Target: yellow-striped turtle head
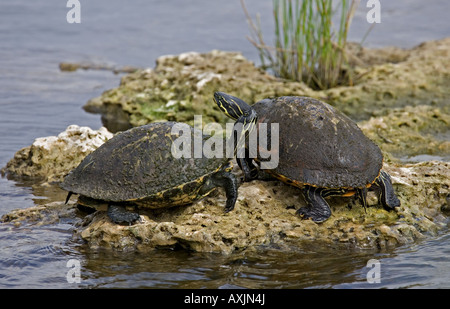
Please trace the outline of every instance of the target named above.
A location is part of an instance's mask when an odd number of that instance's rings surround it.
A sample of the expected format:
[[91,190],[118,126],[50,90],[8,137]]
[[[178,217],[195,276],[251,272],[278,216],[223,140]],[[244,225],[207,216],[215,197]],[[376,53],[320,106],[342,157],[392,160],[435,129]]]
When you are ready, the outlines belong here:
[[248,104],[241,99],[227,94],[222,92],[214,92],[214,100],[218,106],[226,115],[232,119],[236,120],[236,123],[242,123],[249,131],[253,130],[256,124],[257,120],[257,115],[255,110]]
[[257,119],[257,115],[255,110],[251,106],[241,99],[230,95],[223,92],[214,92],[214,100],[218,106],[226,115],[232,119],[236,120],[235,127],[238,123],[243,125],[243,129],[240,136],[237,140],[237,142],[235,145],[235,154],[238,149],[244,145],[245,141],[245,137],[256,127]]

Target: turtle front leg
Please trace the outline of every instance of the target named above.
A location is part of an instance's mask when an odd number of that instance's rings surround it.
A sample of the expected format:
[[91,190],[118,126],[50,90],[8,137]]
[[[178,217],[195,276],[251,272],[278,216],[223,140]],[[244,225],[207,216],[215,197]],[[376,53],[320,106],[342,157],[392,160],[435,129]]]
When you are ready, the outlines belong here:
[[225,212],[229,212],[233,210],[238,196],[238,183],[236,178],[235,175],[230,172],[225,172],[220,175],[219,179],[216,180],[216,183],[224,188],[226,195],[227,199],[225,208]]
[[258,168],[253,165],[253,159],[249,158],[246,153],[246,158],[237,158],[237,162],[239,166],[244,174],[244,182],[249,182],[258,178]]
[[229,164],[224,166],[224,167],[214,174],[206,181],[201,190],[201,192],[207,192],[211,190],[216,187],[220,187],[224,188],[226,195],[227,199],[225,208],[225,212],[229,212],[233,210],[238,196],[238,182],[235,175],[231,173],[232,167],[233,165]]
[[321,188],[317,188],[309,186],[305,186],[303,189],[303,195],[308,205],[299,209],[295,212],[303,218],[301,219],[307,219],[311,218],[314,222],[319,223],[326,221],[331,215],[331,210],[327,202],[325,201],[324,196],[325,191]]
[[395,208],[400,206],[400,201],[395,194],[392,184],[391,179],[389,174],[381,170],[379,177],[375,181],[375,185],[378,189],[379,197],[379,201],[386,210],[391,210]]

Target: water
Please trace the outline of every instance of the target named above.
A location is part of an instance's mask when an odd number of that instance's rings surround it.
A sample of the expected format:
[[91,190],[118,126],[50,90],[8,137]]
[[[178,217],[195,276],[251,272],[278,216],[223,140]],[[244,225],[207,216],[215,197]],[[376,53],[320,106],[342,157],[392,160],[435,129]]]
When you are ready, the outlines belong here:
[[[81,71],[65,73],[59,71],[58,64],[63,61],[90,62],[107,65],[153,67],[155,59],[161,55],[192,51],[205,52],[213,49],[238,50],[257,63],[259,55],[245,37],[249,32],[239,2],[211,0],[177,1],[136,0],[125,4],[118,0],[81,0],[81,24],[67,24],[66,19],[66,2],[58,0],[3,0],[0,5],[0,166],[4,166],[17,150],[30,144],[38,137],[56,135],[72,124],[85,125],[97,130],[101,125],[100,116],[85,113],[81,108],[86,101],[119,84],[120,76],[104,71]],[[168,250],[158,250],[145,253],[123,253],[89,249],[71,238],[75,218],[67,217],[54,224],[39,226],[23,225],[17,228],[9,225],[0,225],[0,288],[42,288],[137,287],[172,288],[285,288],[330,287],[345,288],[450,287],[449,235],[447,231],[435,238],[387,252],[351,252],[312,247],[289,253],[268,249],[258,253],[225,256]],[[370,47],[391,45],[411,47],[425,40],[438,39],[450,35],[447,19],[450,3],[445,0],[428,1],[425,6],[421,0],[397,0],[388,2],[382,1],[382,23],[376,26],[364,43]],[[15,208],[25,208],[61,199],[65,195],[58,188],[37,186],[30,182],[0,178],[0,216]],[[252,16],[260,11],[266,41],[271,42],[271,1],[247,0],[247,6]],[[365,21],[365,1],[361,1],[349,38],[359,41],[370,26]],[[381,283],[368,284],[366,261],[375,258],[381,262]],[[81,283],[68,283],[66,276],[69,269],[66,264],[72,258],[81,262]]]

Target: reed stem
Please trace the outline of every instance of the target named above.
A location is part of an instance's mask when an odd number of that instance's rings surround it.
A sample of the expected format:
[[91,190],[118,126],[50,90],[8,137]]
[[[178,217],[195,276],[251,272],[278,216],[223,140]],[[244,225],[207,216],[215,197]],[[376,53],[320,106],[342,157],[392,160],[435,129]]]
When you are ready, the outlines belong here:
[[[328,89],[339,85],[352,83],[350,69],[345,58],[345,49],[349,27],[359,0],[341,0],[335,9],[333,9],[331,0],[273,0],[273,14],[275,25],[275,47],[271,47],[264,43],[258,15],[256,25],[245,7],[244,0],[240,0],[251,31],[250,41],[258,50],[262,65],[266,69],[271,69],[276,76],[304,82],[314,89]],[[334,26],[332,20],[333,16],[339,13],[340,18],[338,30]]]

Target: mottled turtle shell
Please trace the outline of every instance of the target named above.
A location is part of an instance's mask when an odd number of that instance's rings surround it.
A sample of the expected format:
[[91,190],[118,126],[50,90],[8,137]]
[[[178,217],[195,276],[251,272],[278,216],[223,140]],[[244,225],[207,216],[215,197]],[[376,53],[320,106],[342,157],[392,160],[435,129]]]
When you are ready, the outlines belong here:
[[349,118],[329,105],[318,100],[306,97],[281,97],[273,99],[266,99],[256,103],[252,107],[256,110],[258,117],[258,123],[279,123],[279,163],[277,167],[269,172],[280,179],[298,186],[306,185],[328,188],[362,188],[366,186],[370,186],[379,175],[382,165],[383,158],[379,147],[364,135],[357,125]]
[[[160,122],[130,129],[113,137],[85,158],[70,174],[66,176],[61,186],[65,190],[96,200],[115,202],[133,201],[140,205],[154,208],[186,204],[202,197],[197,194],[207,176],[216,171],[228,161],[227,159],[199,157],[195,159],[193,150],[194,142],[194,128],[184,124],[186,128],[190,128],[191,141],[191,158],[174,158],[171,150],[172,144],[180,135],[189,136],[177,130],[172,135],[172,129],[176,122]],[[206,140],[209,136],[203,135],[202,140]]]

